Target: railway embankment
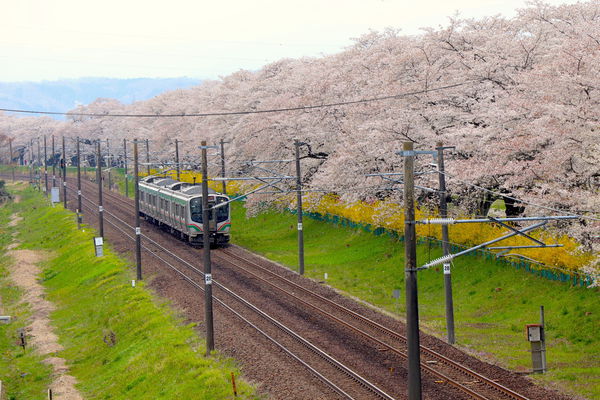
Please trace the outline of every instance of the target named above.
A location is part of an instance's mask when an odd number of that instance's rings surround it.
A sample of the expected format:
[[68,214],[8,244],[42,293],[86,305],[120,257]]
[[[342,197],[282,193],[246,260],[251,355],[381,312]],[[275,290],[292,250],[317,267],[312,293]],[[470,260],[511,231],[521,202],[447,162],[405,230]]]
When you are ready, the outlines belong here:
[[[559,389],[574,398],[600,398],[600,336],[597,331],[600,324],[600,290],[549,280],[503,263],[477,256],[467,256],[453,261],[452,276],[457,347],[482,359],[528,376],[539,384]],[[320,221],[304,219],[305,275],[390,313],[401,319],[405,313],[404,298],[404,244],[396,239]],[[239,204],[233,207],[232,222],[232,238],[233,242],[289,267],[294,271],[297,267],[296,215],[269,211],[247,219],[244,208]],[[444,279],[442,270],[433,268],[418,274],[419,313],[422,330],[442,338],[446,337],[444,290]],[[539,323],[539,306],[544,306],[546,327],[548,370],[546,374],[532,374],[531,347],[525,336],[525,325]],[[422,264],[441,256],[439,247],[420,244],[418,248],[418,261]]]
[[[132,287],[132,275],[126,262],[106,247],[103,257],[95,257],[93,243],[94,232],[90,229],[78,230],[72,213],[59,206],[50,207],[41,194],[23,186],[11,186],[10,191],[19,193],[21,202],[7,202],[0,211],[0,314],[12,316],[9,324],[0,324],[0,378],[7,399],[39,399],[48,397],[48,389],[52,389],[56,398],[71,399],[84,398],[139,399],[220,399],[233,398],[231,375],[236,376],[237,398],[256,398],[254,389],[239,377],[239,371],[232,361],[215,354],[208,359],[203,356],[204,344],[190,324],[184,322],[170,305],[149,291],[142,281]],[[64,383],[77,381],[70,389]],[[74,387],[81,393],[81,398],[73,391]]]

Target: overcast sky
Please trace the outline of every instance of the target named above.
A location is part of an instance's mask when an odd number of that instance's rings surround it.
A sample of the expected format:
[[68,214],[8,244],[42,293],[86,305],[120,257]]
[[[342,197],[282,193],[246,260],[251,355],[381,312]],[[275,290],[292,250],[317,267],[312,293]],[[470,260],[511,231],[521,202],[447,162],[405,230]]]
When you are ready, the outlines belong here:
[[[99,76],[121,78],[146,77],[172,77],[217,78],[242,69],[257,69],[267,63],[286,57],[318,56],[338,52],[352,43],[351,38],[367,33],[370,29],[381,30],[387,27],[399,28],[406,34],[418,34],[421,27],[437,27],[448,24],[448,17],[458,11],[464,18],[498,14],[509,17],[515,15],[515,9],[525,7],[525,0],[306,0],[299,1],[283,0],[171,0],[167,1],[145,0],[3,0],[0,6],[0,81],[32,81]],[[547,0],[549,4],[575,3],[570,0]]]

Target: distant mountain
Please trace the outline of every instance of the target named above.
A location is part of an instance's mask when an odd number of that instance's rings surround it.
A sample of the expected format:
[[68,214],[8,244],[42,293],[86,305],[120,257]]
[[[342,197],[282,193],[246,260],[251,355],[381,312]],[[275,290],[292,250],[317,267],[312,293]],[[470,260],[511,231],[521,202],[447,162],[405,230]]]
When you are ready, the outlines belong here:
[[166,91],[194,86],[200,84],[201,79],[183,78],[147,78],[125,79],[101,78],[88,78],[34,82],[0,82],[0,108],[35,110],[65,112],[70,110],[81,104],[89,104],[99,97],[106,98],[114,98],[125,104],[141,100],[146,100]]

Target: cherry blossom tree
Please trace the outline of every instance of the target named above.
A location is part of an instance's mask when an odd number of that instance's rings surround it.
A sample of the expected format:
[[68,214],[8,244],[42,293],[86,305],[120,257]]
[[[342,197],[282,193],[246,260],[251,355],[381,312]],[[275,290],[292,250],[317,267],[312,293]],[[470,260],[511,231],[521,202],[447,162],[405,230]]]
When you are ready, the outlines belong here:
[[[550,209],[536,208],[535,204],[592,217],[564,227],[590,249],[597,244],[600,203],[600,5],[596,0],[571,5],[551,6],[536,1],[510,19],[497,16],[467,20],[454,15],[446,27],[425,29],[421,35],[406,36],[393,29],[367,32],[344,51],[327,57],[279,60],[256,71],[240,71],[215,81],[207,81],[191,89],[168,92],[149,100],[126,105],[107,98],[76,108],[65,123],[45,118],[20,118],[0,114],[0,133],[24,142],[41,134],[118,140],[135,138],[150,139],[158,160],[173,161],[175,138],[184,142],[183,150],[189,160],[198,159],[197,145],[203,140],[216,144],[223,138],[227,143],[228,170],[249,173],[245,160],[291,159],[294,138],[310,144],[312,152],[326,154],[327,158],[303,158],[303,184],[317,193],[336,193],[344,200],[387,198],[401,204],[401,195],[375,179],[364,176],[373,172],[402,172],[402,158],[396,154],[405,140],[414,141],[417,149],[432,150],[439,141],[456,149],[447,153],[447,182],[455,212],[485,215],[494,199],[505,199],[508,214],[540,215],[550,213]],[[84,117],[76,113],[157,115],[141,118]],[[425,186],[436,187],[436,175],[426,175],[418,181]],[[431,172],[431,159],[420,158],[418,169]],[[278,167],[280,173],[293,174],[291,165],[283,163]],[[274,109],[294,109],[280,112],[251,113]],[[213,116],[189,117],[201,113],[220,113]],[[325,107],[296,109],[307,105],[321,105]],[[512,197],[524,200],[525,204],[512,201]],[[221,114],[240,111],[249,112],[232,115]],[[424,193],[419,198],[424,201],[431,197]],[[218,164],[210,173],[218,174]],[[181,117],[159,117],[167,114]]]

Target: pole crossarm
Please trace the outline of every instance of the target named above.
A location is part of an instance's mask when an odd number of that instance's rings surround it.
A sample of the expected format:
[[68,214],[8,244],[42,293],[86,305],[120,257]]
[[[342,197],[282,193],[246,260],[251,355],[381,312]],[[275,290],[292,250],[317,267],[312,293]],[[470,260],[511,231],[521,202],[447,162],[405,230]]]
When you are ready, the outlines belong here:
[[[402,180],[398,180],[390,178],[390,176],[403,176],[403,173],[380,173],[376,174],[367,174],[364,176],[371,177],[380,177],[384,180],[403,185],[406,183]],[[421,186],[415,184],[414,187],[422,190],[434,193],[439,193],[439,190],[434,189]],[[434,173],[437,173],[437,171],[432,171],[434,172],[429,172],[415,173],[415,175],[422,175]]]
[[218,177],[212,178],[209,180],[214,181],[237,181],[258,180],[279,180],[292,179],[296,179],[296,177],[290,176],[272,176],[268,177],[224,177],[226,178]]
[[[491,244],[499,242],[503,240],[517,235],[521,235],[527,232],[538,228],[547,224],[548,220],[543,220],[540,222],[523,228],[519,230],[516,229],[509,233],[500,237],[478,245],[472,247],[462,251],[454,254],[450,254],[431,261],[416,269],[421,270],[430,268],[430,267],[449,262],[458,257],[480,249],[485,247]],[[550,247],[548,246],[539,246],[542,247]]]
[[279,176],[284,176],[284,175],[274,170],[259,166],[258,164],[274,164],[289,163],[295,160],[281,159],[283,160],[250,160],[243,162],[246,165],[252,167],[257,170],[263,171],[263,172]]
[[404,157],[410,156],[425,155],[432,155],[434,160],[437,160],[437,151],[435,150],[402,150],[404,151],[399,151],[395,153]]
[[246,163],[251,165],[256,164],[278,163],[291,162],[296,161],[292,159],[283,159],[281,160],[252,160],[246,161]]
[[[222,207],[230,203],[239,199],[258,192],[269,187],[273,187],[278,190],[281,190],[275,185],[280,182],[281,182],[281,178],[275,182],[271,183],[265,182],[265,185],[259,187],[248,192],[235,197],[225,202],[220,203],[210,208],[210,209],[214,209]],[[254,178],[239,178],[234,180],[248,180]],[[223,180],[223,178],[213,178],[212,181],[219,180]]]

